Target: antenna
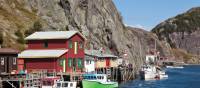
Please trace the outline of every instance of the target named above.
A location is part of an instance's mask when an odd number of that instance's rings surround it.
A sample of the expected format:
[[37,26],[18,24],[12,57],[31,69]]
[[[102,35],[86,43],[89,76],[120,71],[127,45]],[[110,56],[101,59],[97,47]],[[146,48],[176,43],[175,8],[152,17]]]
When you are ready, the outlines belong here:
[[156,52],[156,39],[154,39],[155,41],[155,48],[154,46]]

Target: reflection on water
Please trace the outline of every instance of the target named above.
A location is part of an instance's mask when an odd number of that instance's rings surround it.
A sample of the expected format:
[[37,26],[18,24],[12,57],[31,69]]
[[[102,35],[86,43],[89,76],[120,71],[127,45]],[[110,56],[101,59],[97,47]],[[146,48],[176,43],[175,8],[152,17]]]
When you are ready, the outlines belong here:
[[136,79],[138,80],[131,81],[124,83],[123,82],[120,86],[120,88],[200,88],[200,65],[190,65],[188,66],[184,66],[184,68],[182,69],[176,69],[172,68],[170,69],[166,69],[166,73],[167,73],[169,77],[167,79],[157,80],[142,80]]

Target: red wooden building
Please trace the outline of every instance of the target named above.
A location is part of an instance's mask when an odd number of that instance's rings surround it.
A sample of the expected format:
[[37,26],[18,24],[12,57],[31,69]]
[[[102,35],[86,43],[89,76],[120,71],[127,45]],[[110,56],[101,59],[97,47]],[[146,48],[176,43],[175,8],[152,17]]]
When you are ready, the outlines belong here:
[[83,61],[84,57],[84,47],[85,37],[78,32],[76,31],[51,31],[47,32],[36,32],[25,38],[27,41],[28,48],[22,52],[18,55],[18,70],[26,70],[29,72],[41,70],[45,70],[52,71],[68,73],[73,72],[82,72],[82,70],[84,67]]

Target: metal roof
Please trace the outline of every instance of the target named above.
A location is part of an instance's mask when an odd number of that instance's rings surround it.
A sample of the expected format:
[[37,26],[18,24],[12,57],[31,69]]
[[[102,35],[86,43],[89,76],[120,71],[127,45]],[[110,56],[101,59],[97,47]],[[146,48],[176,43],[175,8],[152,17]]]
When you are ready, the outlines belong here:
[[101,51],[99,50],[85,50],[85,54],[87,55],[99,57],[99,58],[108,57],[117,58],[117,56],[110,54],[105,53],[101,53]]
[[77,33],[81,35],[79,36],[82,36],[85,40],[85,37],[77,31],[44,31],[42,32],[36,32],[25,38],[25,40],[36,40],[51,39],[66,39],[70,38]]
[[61,50],[54,49],[50,49],[52,50],[26,50],[22,52],[18,55],[18,58],[55,58],[59,57],[64,54],[69,50],[65,49]]
[[17,54],[19,51],[11,48],[0,48],[0,54]]

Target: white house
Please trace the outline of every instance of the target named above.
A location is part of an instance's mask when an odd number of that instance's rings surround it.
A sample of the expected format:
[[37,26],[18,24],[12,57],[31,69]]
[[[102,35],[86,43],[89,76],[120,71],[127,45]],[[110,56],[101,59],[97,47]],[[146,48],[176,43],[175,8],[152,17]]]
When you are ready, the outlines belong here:
[[95,64],[94,57],[90,56],[86,54],[85,57],[84,63],[85,67],[85,71],[88,73],[96,72],[95,71]]

